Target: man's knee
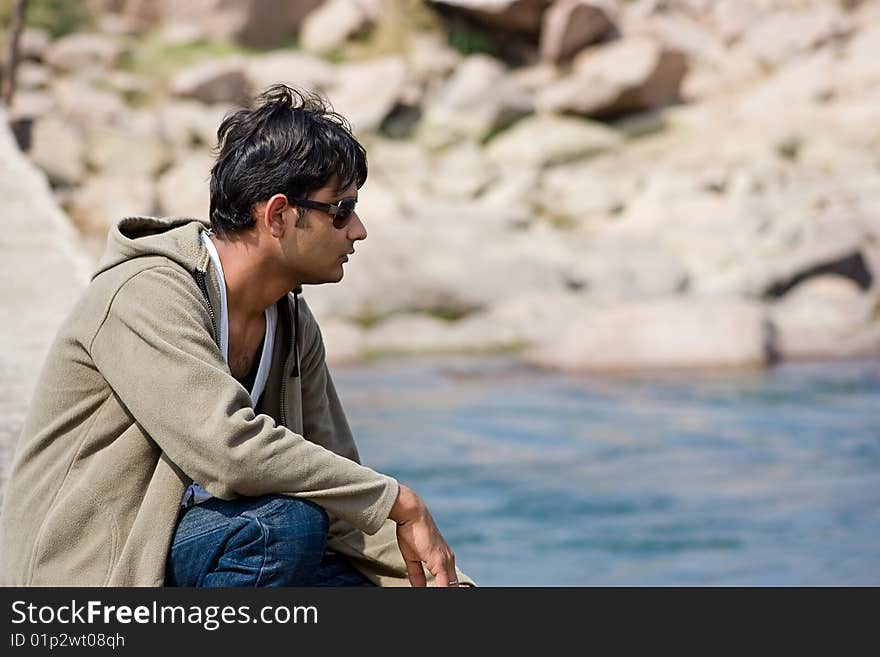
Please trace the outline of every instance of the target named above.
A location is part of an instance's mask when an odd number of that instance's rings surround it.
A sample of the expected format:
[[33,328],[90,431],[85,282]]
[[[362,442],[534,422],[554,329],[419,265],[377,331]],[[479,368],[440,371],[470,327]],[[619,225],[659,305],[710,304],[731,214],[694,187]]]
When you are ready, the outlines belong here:
[[319,561],[325,549],[329,524],[327,513],[319,506],[307,500],[294,497],[279,495],[268,504],[252,513],[247,511],[244,516],[249,516],[262,527],[265,539],[276,559],[293,564],[303,565],[316,559]]

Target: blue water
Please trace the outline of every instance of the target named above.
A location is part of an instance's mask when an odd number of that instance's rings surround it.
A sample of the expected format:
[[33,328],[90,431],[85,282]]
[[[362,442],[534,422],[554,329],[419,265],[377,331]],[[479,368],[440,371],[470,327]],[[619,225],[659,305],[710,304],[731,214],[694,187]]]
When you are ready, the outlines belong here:
[[364,462],[408,484],[421,495],[456,553],[458,565],[481,586],[880,585],[880,361],[785,365],[765,371],[607,376],[558,374],[526,368],[506,359],[445,359],[384,361],[332,370]]

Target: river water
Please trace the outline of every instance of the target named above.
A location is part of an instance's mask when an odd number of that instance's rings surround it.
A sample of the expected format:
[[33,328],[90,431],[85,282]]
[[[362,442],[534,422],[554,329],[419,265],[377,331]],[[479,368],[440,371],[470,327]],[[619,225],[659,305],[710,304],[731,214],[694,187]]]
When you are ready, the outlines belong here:
[[765,371],[604,376],[558,374],[524,367],[504,358],[468,359],[445,358],[384,361],[332,369],[364,462],[414,488],[425,500],[456,553],[458,565],[483,586],[607,586],[880,585],[880,361],[782,365]]

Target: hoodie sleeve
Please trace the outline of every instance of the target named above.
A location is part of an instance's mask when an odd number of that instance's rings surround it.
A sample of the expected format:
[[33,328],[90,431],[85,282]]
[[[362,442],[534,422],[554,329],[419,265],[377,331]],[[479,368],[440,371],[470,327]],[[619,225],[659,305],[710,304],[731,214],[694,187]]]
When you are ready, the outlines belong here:
[[214,496],[222,499],[278,493],[307,498],[367,533],[376,533],[385,521],[398,493],[397,481],[335,453],[275,423],[269,415],[255,415],[246,390],[232,377],[212,336],[212,322],[195,282],[185,271],[170,267],[155,267],[136,274],[118,289],[89,347],[93,362],[133,417],[176,465]]

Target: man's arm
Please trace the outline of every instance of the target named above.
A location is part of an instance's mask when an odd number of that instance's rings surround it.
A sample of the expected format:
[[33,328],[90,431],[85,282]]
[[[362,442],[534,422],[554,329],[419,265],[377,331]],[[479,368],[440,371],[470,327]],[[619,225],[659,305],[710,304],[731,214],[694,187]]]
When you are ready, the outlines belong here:
[[[303,396],[304,436],[357,461],[358,455],[354,440],[326,364],[325,349],[319,327],[307,305],[301,301],[301,324],[303,331],[301,381]],[[426,505],[416,493],[406,486],[399,484],[399,493],[388,515],[397,525],[398,546],[406,564],[408,576],[413,586],[426,586],[422,562],[435,577],[439,586],[447,586],[449,581],[456,581],[455,560],[453,552],[443,538]]]
[[190,275],[177,267],[167,266],[141,271],[120,287],[88,348],[95,364],[129,412],[174,463],[213,495],[223,499],[281,493],[310,499],[369,535],[381,528],[398,496],[397,481],[330,451],[275,423],[268,415],[255,415],[247,391],[232,377],[213,338],[210,319],[201,294]]

